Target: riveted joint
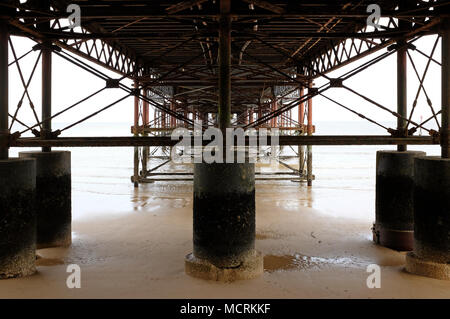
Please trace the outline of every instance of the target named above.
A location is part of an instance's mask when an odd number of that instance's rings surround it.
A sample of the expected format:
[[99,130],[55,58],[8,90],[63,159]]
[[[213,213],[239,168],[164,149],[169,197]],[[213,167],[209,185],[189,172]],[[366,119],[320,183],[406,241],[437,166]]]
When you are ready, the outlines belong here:
[[417,127],[413,127],[412,129],[411,127],[408,131],[408,135],[411,136],[415,134],[417,130]]
[[14,145],[15,145],[17,140],[20,136],[20,132],[16,132],[12,134],[6,133],[8,134],[0,134],[0,148],[9,148]]
[[133,88],[132,90],[131,88],[131,93],[129,93],[133,96],[139,97],[140,93],[140,89],[138,88]]
[[408,137],[409,133],[409,132],[407,128],[401,128],[395,129],[389,128],[388,131],[391,135],[391,136],[401,138]]
[[120,80],[118,79],[107,79],[106,82],[106,88],[119,88]]
[[[36,136],[40,137],[43,139],[55,139],[61,134],[61,130],[51,131],[43,129],[39,132],[40,131],[33,132]],[[38,135],[35,134],[37,133]]]
[[437,131],[431,129],[429,132],[429,134],[432,138],[433,139],[433,143],[438,144],[442,143],[440,142],[441,138],[441,134]]
[[334,78],[336,79],[330,79],[330,87],[343,87],[343,79],[339,78]]
[[49,49],[55,52],[61,52],[62,50],[60,47],[47,42],[43,42],[37,44],[32,47],[33,51],[37,51],[47,49]]

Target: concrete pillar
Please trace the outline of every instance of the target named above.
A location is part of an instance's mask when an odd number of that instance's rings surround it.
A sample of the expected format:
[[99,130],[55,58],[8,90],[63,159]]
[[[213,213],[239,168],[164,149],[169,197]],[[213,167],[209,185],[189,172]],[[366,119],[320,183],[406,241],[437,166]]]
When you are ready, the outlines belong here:
[[12,158],[0,160],[0,273],[0,279],[19,277],[30,275],[35,272],[36,246],[36,213],[35,209],[36,165],[35,161],[31,159],[23,159]]
[[253,163],[216,163],[210,164],[200,163],[194,165],[194,221],[193,225],[194,235],[194,252],[186,256],[186,273],[192,276],[211,280],[228,281],[253,278],[263,273],[263,264],[262,255],[255,251],[255,169]]
[[406,260],[406,270],[414,274],[436,278],[450,280],[450,151],[449,135],[450,129],[450,18],[444,18],[441,24],[442,46],[442,102],[441,157],[423,157],[415,159],[414,217],[414,251],[408,254]]
[[36,201],[37,223],[37,249],[52,247],[65,247],[71,245],[71,153],[67,151],[53,151],[51,152],[20,152],[19,157],[23,159],[35,159],[36,163]]
[[415,159],[415,170],[414,209],[414,251],[408,254],[406,260],[406,270],[411,273],[441,279],[450,280],[450,170],[450,159],[445,159],[438,157],[421,157]]
[[376,162],[376,220],[373,227],[373,238],[374,242],[383,246],[401,251],[408,251],[413,249],[413,231],[414,227],[413,208],[414,178],[414,159],[419,156],[425,156],[425,152],[411,151],[406,152],[390,151],[378,151]]

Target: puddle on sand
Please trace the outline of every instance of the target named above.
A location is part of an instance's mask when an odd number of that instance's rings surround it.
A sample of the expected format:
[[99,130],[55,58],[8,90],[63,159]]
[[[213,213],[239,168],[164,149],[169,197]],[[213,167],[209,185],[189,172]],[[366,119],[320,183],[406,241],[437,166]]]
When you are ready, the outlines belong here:
[[347,266],[356,264],[352,259],[343,257],[341,258],[332,258],[312,257],[299,254],[293,255],[284,255],[280,256],[274,255],[264,255],[264,270],[269,273],[277,271],[298,270],[304,270],[314,268],[321,268],[322,266],[334,264],[335,265],[340,265]]
[[63,259],[55,258],[45,258],[38,255],[36,257],[36,266],[51,266],[62,265],[64,264],[64,260]]

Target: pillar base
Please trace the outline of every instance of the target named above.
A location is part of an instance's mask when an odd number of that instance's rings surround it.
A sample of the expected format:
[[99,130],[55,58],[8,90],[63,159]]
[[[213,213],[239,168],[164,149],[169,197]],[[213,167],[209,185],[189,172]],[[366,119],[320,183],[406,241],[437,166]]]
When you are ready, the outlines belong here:
[[35,161],[31,159],[23,159],[12,158],[5,160],[0,160],[0,273],[0,279],[14,278],[35,274],[36,228],[35,193],[35,180],[36,168]]
[[409,252],[406,257],[406,266],[405,268],[407,272],[418,275],[423,276],[444,280],[450,280],[450,263],[439,263],[428,260],[423,259],[416,256],[413,252]]
[[254,163],[214,163],[210,164],[202,163],[196,163],[194,167],[193,228],[193,252],[197,258],[207,260],[220,268],[229,268],[240,265],[242,260],[246,260],[248,255],[253,255],[255,248],[255,198]]
[[230,268],[220,268],[214,265],[205,259],[196,258],[192,252],[185,257],[185,273],[193,277],[208,280],[223,282],[230,282],[238,280],[243,280],[252,279],[260,276],[264,273],[263,260],[263,255],[259,252],[255,251],[253,255],[248,256],[239,266]]
[[20,158],[32,158],[36,160],[36,199],[37,221],[37,249],[56,247],[66,247],[71,245],[71,153],[67,151],[37,152],[19,152]]
[[376,224],[373,224],[372,233],[373,231],[373,240],[376,244],[392,249],[399,251],[409,251],[413,250],[414,238],[414,231],[402,230],[396,230],[388,229]]
[[407,255],[406,264],[406,270],[411,273],[438,279],[450,280],[450,218],[449,214],[450,208],[450,159],[438,157],[419,157],[415,159],[415,165],[414,216],[414,251]]

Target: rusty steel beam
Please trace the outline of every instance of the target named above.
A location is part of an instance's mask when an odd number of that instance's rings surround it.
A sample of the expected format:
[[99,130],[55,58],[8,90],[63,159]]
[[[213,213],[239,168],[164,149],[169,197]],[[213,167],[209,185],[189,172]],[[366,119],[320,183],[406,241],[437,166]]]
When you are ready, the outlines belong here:
[[[139,3],[139,1],[116,1],[75,0],[65,1],[59,0],[54,2],[79,4],[82,8],[84,19],[121,18],[152,17],[164,19],[174,17],[178,19],[215,18],[220,15],[217,9],[201,11],[188,10],[197,3],[207,2],[200,0],[189,0],[173,5],[173,1],[167,1],[168,6],[162,6],[158,1],[149,1]],[[367,18],[366,6],[348,1],[352,10],[343,10],[341,1],[314,1],[317,5],[300,1],[284,2],[289,4],[288,8],[279,1],[275,5],[272,1],[254,0],[243,0],[272,12],[261,10],[243,10],[235,7],[232,12],[233,17],[244,19],[249,18],[261,19],[282,18],[297,19],[306,17],[311,18]],[[395,1],[377,1],[382,7],[382,17],[398,17],[402,18],[415,17],[425,17],[429,16],[428,8],[439,5],[433,2],[421,3],[413,10],[394,10]],[[25,11],[28,7],[24,4],[13,5],[20,8],[20,12],[15,13],[14,16],[20,18],[39,18],[56,17],[63,18],[67,16],[62,12],[55,12],[51,14],[39,11]],[[155,5],[149,5],[149,2]]]
[[[44,140],[37,138],[19,138],[11,143],[10,147],[41,147],[45,146],[58,147],[110,147],[145,146],[174,146],[180,140],[171,140],[171,137],[131,137],[76,137],[58,138],[50,140]],[[365,136],[361,135],[343,136],[324,136],[314,135],[312,136],[279,136],[279,145],[323,145],[321,146],[332,145],[398,145],[402,144],[415,145],[439,145],[438,140],[427,136],[418,136],[402,138],[389,136]],[[270,144],[270,135],[267,139],[268,146]],[[203,141],[205,146],[211,141]],[[248,145],[248,136],[245,143]]]

